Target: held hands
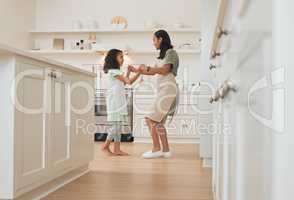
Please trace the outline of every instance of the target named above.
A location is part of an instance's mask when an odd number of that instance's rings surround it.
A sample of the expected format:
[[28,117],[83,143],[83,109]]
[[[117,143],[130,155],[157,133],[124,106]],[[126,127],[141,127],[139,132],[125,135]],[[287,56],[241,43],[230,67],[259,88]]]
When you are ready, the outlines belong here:
[[138,69],[139,72],[141,73],[145,71],[146,67],[146,65],[142,64],[141,64]]
[[131,72],[135,72],[135,70],[136,70],[134,66],[130,65],[128,65],[128,71]]
[[[130,84],[130,85],[134,83],[140,76],[141,75],[141,71],[133,66],[131,65],[129,65],[128,68],[127,77],[126,77],[127,79],[126,84]],[[131,72],[135,72],[137,74],[132,77],[130,79],[129,76]]]
[[144,71],[146,68],[147,67],[143,64],[141,65],[137,68],[133,67],[135,66],[130,65],[128,66],[128,70],[129,72],[140,73],[144,72]]
[[128,67],[128,71],[131,72],[138,73],[139,72],[138,69],[137,70],[134,66],[130,65]]

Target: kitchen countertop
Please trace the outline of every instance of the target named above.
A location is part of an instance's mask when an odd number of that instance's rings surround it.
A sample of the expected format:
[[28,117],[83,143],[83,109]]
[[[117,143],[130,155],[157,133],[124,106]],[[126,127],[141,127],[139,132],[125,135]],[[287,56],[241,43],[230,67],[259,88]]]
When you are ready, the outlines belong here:
[[72,71],[81,73],[89,76],[96,77],[96,74],[79,68],[75,67],[71,65],[67,64],[61,62],[38,56],[27,51],[26,51],[9,46],[4,44],[0,44],[0,54],[9,54],[21,56],[29,58],[35,60],[40,61],[56,66]]

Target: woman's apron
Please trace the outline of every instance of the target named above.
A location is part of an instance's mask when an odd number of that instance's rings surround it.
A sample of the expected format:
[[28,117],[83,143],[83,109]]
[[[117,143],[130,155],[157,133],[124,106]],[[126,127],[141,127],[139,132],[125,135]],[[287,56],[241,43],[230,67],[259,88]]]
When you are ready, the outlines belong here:
[[[168,115],[174,116],[175,112],[176,113],[179,101],[179,91],[178,86],[176,82],[175,75],[174,77],[173,73],[170,73],[166,75],[156,75],[156,96],[150,108],[149,114],[147,117],[157,122],[161,122],[165,121]],[[157,66],[161,66],[160,64]]]

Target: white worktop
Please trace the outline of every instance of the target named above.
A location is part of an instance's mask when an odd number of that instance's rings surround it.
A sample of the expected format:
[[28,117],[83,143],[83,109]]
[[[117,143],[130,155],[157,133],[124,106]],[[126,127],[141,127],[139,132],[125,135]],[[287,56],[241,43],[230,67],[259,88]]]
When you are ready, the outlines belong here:
[[81,73],[87,75],[95,77],[96,75],[97,74],[78,68],[71,65],[67,64],[54,60],[42,57],[35,54],[31,53],[28,51],[21,50],[7,45],[3,44],[0,43],[0,54],[12,54],[29,58],[35,60],[40,61],[56,66],[72,71]]

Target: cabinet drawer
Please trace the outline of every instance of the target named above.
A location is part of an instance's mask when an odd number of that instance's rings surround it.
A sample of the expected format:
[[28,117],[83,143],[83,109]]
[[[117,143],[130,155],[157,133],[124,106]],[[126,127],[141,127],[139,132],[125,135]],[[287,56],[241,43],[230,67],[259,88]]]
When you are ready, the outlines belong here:
[[179,104],[190,105],[194,105],[198,103],[198,95],[194,94],[180,94],[179,99]]
[[183,117],[175,117],[175,120],[174,118],[173,123],[175,123],[177,128],[177,132],[176,136],[185,137],[191,138],[198,137],[198,118],[196,117],[185,117],[181,116]]
[[197,117],[198,111],[198,105],[188,105],[180,104],[179,106],[178,104],[178,109],[176,115],[177,116],[192,116]]

